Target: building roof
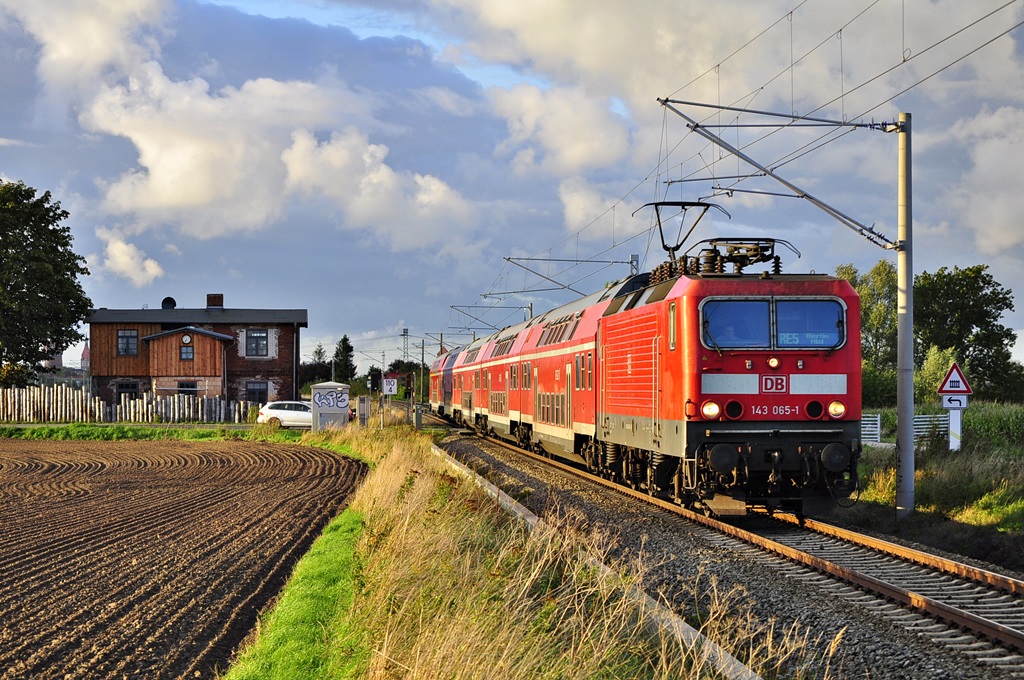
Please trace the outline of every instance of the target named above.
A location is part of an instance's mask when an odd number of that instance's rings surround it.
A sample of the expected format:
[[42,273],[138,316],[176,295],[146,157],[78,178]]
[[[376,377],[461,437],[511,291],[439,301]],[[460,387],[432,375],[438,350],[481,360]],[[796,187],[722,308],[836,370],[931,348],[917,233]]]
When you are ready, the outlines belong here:
[[272,325],[295,324],[303,328],[308,327],[308,311],[304,309],[235,309],[219,307],[208,307],[193,309],[109,309],[105,308],[93,309],[84,320],[87,323],[148,323],[194,325],[236,324],[245,325]]

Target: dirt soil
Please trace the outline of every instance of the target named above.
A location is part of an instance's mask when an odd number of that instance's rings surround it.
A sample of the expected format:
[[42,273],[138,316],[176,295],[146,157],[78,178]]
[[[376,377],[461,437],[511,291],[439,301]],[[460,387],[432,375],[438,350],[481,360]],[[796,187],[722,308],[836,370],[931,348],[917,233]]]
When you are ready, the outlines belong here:
[[258,612],[276,596],[295,563],[325,526],[347,503],[366,470],[363,465],[315,448],[250,442],[44,442],[0,439],[0,678],[210,678],[226,668],[237,646],[255,625]]

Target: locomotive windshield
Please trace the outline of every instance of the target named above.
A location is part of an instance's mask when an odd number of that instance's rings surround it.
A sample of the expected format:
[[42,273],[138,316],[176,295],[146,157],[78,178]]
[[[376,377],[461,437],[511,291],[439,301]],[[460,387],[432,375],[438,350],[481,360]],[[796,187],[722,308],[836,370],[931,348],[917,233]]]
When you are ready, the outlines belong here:
[[705,345],[715,348],[770,348],[770,300],[763,300],[708,300],[703,307],[703,325]]
[[844,310],[837,300],[776,300],[777,326],[777,348],[836,348],[844,342]]
[[766,299],[707,299],[701,309],[704,345],[714,349],[800,349],[817,348],[834,349],[845,342],[844,307],[837,299]]

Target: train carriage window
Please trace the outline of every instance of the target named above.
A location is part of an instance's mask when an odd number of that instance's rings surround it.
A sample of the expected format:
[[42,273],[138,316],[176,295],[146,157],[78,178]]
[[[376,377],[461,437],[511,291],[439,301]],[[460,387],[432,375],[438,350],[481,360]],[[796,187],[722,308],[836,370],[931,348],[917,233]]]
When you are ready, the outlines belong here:
[[587,390],[593,390],[593,357],[591,352],[587,352]]
[[839,300],[792,300],[778,299],[776,303],[777,347],[782,348],[834,348],[840,346],[845,340],[844,310]]
[[668,333],[669,335],[669,350],[675,350],[676,346],[676,322],[677,310],[675,302],[671,302],[669,306],[669,317],[668,321],[669,327]]
[[702,306],[702,335],[704,344],[712,349],[771,348],[770,321],[770,301],[766,299],[708,299]]

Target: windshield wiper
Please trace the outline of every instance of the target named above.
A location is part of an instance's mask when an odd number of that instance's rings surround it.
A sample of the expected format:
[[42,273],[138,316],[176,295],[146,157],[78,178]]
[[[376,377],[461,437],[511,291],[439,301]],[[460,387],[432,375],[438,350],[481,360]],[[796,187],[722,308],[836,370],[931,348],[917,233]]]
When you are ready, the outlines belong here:
[[722,351],[710,330],[709,324],[708,320],[705,320],[703,326],[704,324],[704,331],[706,338],[710,340],[716,351],[720,357],[723,355]]

